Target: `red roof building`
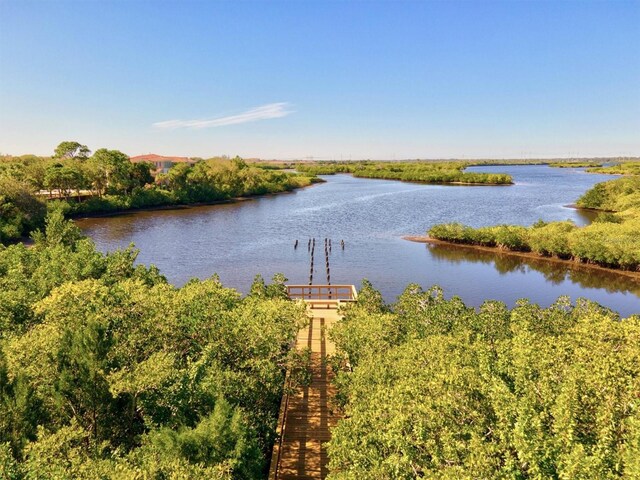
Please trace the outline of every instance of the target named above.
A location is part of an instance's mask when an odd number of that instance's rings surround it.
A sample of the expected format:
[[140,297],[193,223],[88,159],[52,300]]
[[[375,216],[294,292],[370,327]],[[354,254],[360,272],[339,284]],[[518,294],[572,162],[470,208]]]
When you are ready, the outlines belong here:
[[137,163],[145,162],[154,164],[156,168],[155,173],[166,173],[171,167],[177,163],[184,163],[193,164],[197,162],[188,157],[163,156],[155,154],[148,154],[144,155],[141,155],[130,157],[130,162]]

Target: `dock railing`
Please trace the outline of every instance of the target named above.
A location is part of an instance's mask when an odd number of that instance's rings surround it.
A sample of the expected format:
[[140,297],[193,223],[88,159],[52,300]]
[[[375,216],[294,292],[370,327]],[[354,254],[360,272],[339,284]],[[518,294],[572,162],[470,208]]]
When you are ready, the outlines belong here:
[[352,302],[357,300],[357,291],[354,285],[286,285],[288,298],[303,300],[313,306],[318,306],[323,305],[329,308],[334,307],[344,302]]

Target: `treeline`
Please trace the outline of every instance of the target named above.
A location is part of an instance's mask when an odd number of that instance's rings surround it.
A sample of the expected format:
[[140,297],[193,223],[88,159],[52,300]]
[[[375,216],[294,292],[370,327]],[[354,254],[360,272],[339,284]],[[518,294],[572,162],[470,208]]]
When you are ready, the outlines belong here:
[[638,161],[639,157],[577,157],[573,158],[553,158],[501,159],[482,159],[466,160],[469,164],[476,165],[548,165],[554,167],[561,167],[573,168],[579,166],[588,166],[601,165],[607,163],[620,163]]
[[296,169],[301,172],[316,175],[329,175],[339,173],[349,173],[356,177],[386,179],[415,182],[433,183],[472,184],[503,185],[513,183],[510,175],[498,173],[482,173],[464,172],[465,168],[471,164],[464,162],[429,162],[425,161],[403,162],[380,162],[360,161],[358,162],[321,162],[312,164],[300,163],[296,164]]
[[306,319],[304,308],[287,299],[282,275],[274,277],[274,283],[267,285],[258,276],[249,295],[242,299],[237,291],[224,287],[215,276],[205,281],[193,280],[180,289],[169,285],[155,267],[134,266],[136,251],[129,249],[103,255],[58,210],[48,216],[45,231],[35,233],[35,246],[28,248],[21,244],[0,248],[0,478],[11,480],[69,478],[98,479],[241,479],[262,478],[268,465],[287,365],[305,366],[289,347]]
[[504,225],[476,228],[456,223],[435,225],[428,232],[429,236],[436,239],[450,242],[501,248],[516,251],[531,252],[544,256],[550,256],[595,264],[609,268],[640,271],[640,177],[631,176],[597,184],[588,191],[578,200],[577,205],[581,207],[609,211],[614,211],[619,213],[602,213],[590,226],[578,227],[570,221],[548,223],[540,221],[530,227],[511,225]]
[[332,363],[337,370],[337,401],[344,417],[333,431],[328,447],[330,479],[503,478],[639,478],[640,470],[640,315],[625,319],[594,303],[580,299],[574,307],[565,296],[546,309],[521,299],[511,311],[498,301],[487,301],[477,310],[467,306],[456,296],[447,301],[438,286],[424,292],[419,286],[410,284],[394,306],[385,305],[380,294],[365,282],[355,305],[346,309],[344,318],[329,332],[338,349]]
[[100,149],[91,155],[87,147],[76,142],[62,142],[52,158],[29,156],[3,158],[0,162],[0,242],[6,243],[26,235],[35,228],[42,227],[46,211],[45,202],[53,199],[64,203],[68,215],[115,211],[158,206],[215,202],[241,197],[288,191],[305,186],[319,180],[311,176],[262,168],[257,164],[248,164],[240,158],[201,160],[194,164],[178,163],[165,174],[153,175],[155,166],[149,163],[131,163],[127,155],[116,150]]

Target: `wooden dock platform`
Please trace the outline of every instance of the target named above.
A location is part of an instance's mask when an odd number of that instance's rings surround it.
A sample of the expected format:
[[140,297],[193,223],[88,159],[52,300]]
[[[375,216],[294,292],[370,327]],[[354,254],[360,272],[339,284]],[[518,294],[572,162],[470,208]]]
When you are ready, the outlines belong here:
[[332,399],[335,394],[335,388],[331,383],[333,374],[326,361],[328,355],[334,354],[334,346],[327,337],[326,332],[340,318],[337,308],[310,308],[315,305],[311,302],[309,310],[312,316],[309,326],[301,330],[298,334],[296,348],[300,349],[309,348],[311,352],[312,379],[309,386],[299,388],[291,394],[285,396],[282,402],[278,427],[279,439],[274,446],[269,477],[270,480],[291,480],[324,479],[328,472],[327,466],[328,460],[326,449],[323,444],[331,439],[331,430],[339,420],[332,407]]

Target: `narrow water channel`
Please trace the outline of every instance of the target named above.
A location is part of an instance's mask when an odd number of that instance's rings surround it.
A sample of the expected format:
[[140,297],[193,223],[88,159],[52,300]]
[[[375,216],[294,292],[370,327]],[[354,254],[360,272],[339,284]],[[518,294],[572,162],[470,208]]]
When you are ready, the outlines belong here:
[[[413,243],[402,239],[402,235],[423,234],[432,224],[455,221],[477,226],[510,223],[529,225],[538,220],[572,220],[582,225],[591,221],[587,214],[567,207],[595,183],[614,177],[588,174],[578,169],[557,169],[544,166],[501,166],[497,167],[475,167],[470,170],[507,172],[513,176],[516,184],[512,186],[440,186],[354,178],[348,175],[326,176],[327,182],[295,192],[231,204],[174,210],[138,212],[115,217],[82,219],[77,223],[96,243],[101,251],[110,251],[134,243],[140,251],[138,262],[157,265],[172,284],[181,285],[193,277],[205,278],[217,272],[224,284],[246,293],[256,273],[268,278],[278,272],[284,273],[291,283],[309,283],[308,238],[317,238],[314,283],[326,283],[324,238],[332,238],[330,269],[332,283],[359,283],[366,277],[391,301],[410,283],[418,283],[426,288],[436,283],[443,287],[447,296],[460,295],[467,304],[476,306],[486,299],[497,299],[512,305],[523,296],[546,307],[561,295],[589,298],[618,311],[625,316],[640,312],[640,283],[632,279],[598,271],[568,268],[564,265]],[[345,243],[344,251],[339,247],[342,239]]]

